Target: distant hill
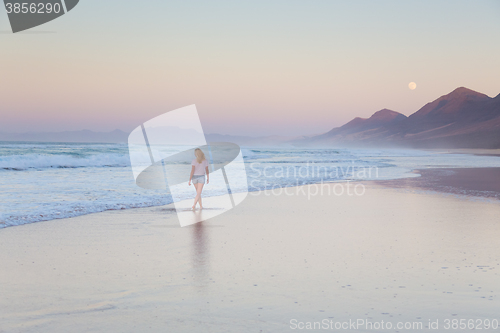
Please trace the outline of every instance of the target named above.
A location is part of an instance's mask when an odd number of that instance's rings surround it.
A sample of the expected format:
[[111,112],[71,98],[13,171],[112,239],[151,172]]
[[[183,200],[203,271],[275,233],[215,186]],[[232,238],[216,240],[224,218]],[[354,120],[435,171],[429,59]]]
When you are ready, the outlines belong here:
[[356,142],[383,135],[386,130],[386,127],[396,124],[407,118],[405,115],[388,109],[383,109],[375,113],[368,119],[357,117],[343,126],[334,129],[324,134],[301,140],[295,142],[326,143],[347,143]]
[[434,101],[427,104],[408,117],[397,112],[385,109],[377,112],[367,119],[357,118],[342,126],[334,129],[324,134],[294,141],[294,145],[304,146],[315,145],[322,146],[375,147],[450,148],[500,148],[500,94],[493,98],[461,86],[448,94],[440,97]]
[[39,142],[64,142],[109,143],[126,143],[129,134],[120,130],[115,130],[111,132],[96,132],[88,130],[83,130],[79,131],[49,132],[27,133],[0,133],[0,141],[16,141]]
[[[79,131],[51,132],[25,133],[0,133],[0,141],[37,142],[45,142],[98,143],[127,143],[129,134],[120,130],[116,130],[111,132],[96,132],[88,130],[83,130]],[[241,146],[275,146],[286,145],[290,146],[289,141],[298,139],[303,137],[270,136],[260,137],[238,136],[215,134],[207,134],[206,138],[208,142],[230,142],[238,144]],[[172,127],[167,129],[170,134],[180,138],[181,134],[177,128]]]
[[305,138],[304,136],[299,137],[283,136],[266,136],[260,137],[238,136],[215,134],[207,134],[205,139],[209,142],[230,142],[235,143],[241,146],[251,146],[255,147],[260,146],[291,146],[290,142],[291,142]]

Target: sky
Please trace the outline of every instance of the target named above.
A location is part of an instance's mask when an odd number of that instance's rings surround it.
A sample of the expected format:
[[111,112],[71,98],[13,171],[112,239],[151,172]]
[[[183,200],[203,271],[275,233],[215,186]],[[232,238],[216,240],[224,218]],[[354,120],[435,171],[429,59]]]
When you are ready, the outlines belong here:
[[[462,86],[493,96],[500,94],[500,0],[461,1],[416,1],[256,0],[250,1],[82,0],[73,10],[60,18],[25,32],[12,34],[5,8],[0,9],[0,132],[38,132],[80,130],[109,131],[117,129],[129,132],[144,122],[165,112],[196,103],[205,132],[249,136],[278,135],[294,136],[319,134],[341,125],[356,117],[367,117],[384,107],[409,116],[427,103]],[[416,89],[409,90],[409,82],[416,82]]]

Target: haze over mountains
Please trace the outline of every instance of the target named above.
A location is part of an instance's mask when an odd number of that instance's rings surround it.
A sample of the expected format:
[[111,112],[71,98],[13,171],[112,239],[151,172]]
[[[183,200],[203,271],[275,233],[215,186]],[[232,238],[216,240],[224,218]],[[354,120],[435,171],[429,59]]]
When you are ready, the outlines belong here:
[[[500,94],[493,98],[481,93],[461,87],[425,105],[420,109],[408,117],[393,110],[384,109],[376,112],[369,118],[356,118],[342,126],[334,128],[326,133],[314,136],[286,137],[278,136],[256,137],[210,134],[206,135],[207,141],[212,142],[222,141],[236,143],[242,146],[275,146],[288,145],[307,147],[394,147],[419,148],[500,148]],[[113,143],[127,143],[129,134],[120,130],[105,133],[85,130],[75,131],[44,133],[0,133],[0,141],[68,142]]]
[[124,132],[120,130],[115,130],[111,132],[96,132],[88,130],[82,130],[80,131],[47,132],[10,133],[0,133],[0,141],[39,142],[48,142],[87,143],[126,143],[128,138],[129,133]]
[[[79,131],[49,132],[8,133],[0,133],[0,141],[11,142],[37,142],[70,143],[127,143],[128,139],[129,133],[119,130],[115,130],[111,132],[96,132],[88,130],[83,130]],[[292,140],[296,140],[304,136],[298,137],[272,136],[260,137],[238,136],[215,134],[206,134],[206,138],[208,142],[232,142],[244,146],[280,146]],[[171,128],[169,131],[175,135],[176,130]]]
[[493,98],[478,92],[462,87],[427,104],[408,117],[395,111],[384,109],[377,112],[367,119],[357,118],[342,126],[335,128],[324,134],[294,141],[294,145],[303,146],[358,147],[400,147],[423,148],[500,148],[500,94]]

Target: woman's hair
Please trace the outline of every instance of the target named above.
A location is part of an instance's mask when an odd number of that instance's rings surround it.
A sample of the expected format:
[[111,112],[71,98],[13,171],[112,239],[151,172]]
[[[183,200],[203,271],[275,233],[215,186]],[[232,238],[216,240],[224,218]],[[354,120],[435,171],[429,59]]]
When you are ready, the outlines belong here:
[[206,158],[202,150],[198,148],[196,148],[194,152],[195,155],[198,163],[202,163],[202,162],[207,159]]

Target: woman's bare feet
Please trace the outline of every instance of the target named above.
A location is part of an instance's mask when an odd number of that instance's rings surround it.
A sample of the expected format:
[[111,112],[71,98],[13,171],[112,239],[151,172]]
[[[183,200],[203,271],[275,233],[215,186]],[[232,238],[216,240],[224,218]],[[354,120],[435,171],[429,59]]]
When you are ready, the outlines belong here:
[[195,206],[192,206],[192,210],[195,211],[196,210]]
[[200,210],[204,209],[202,208],[204,207],[200,205]]

